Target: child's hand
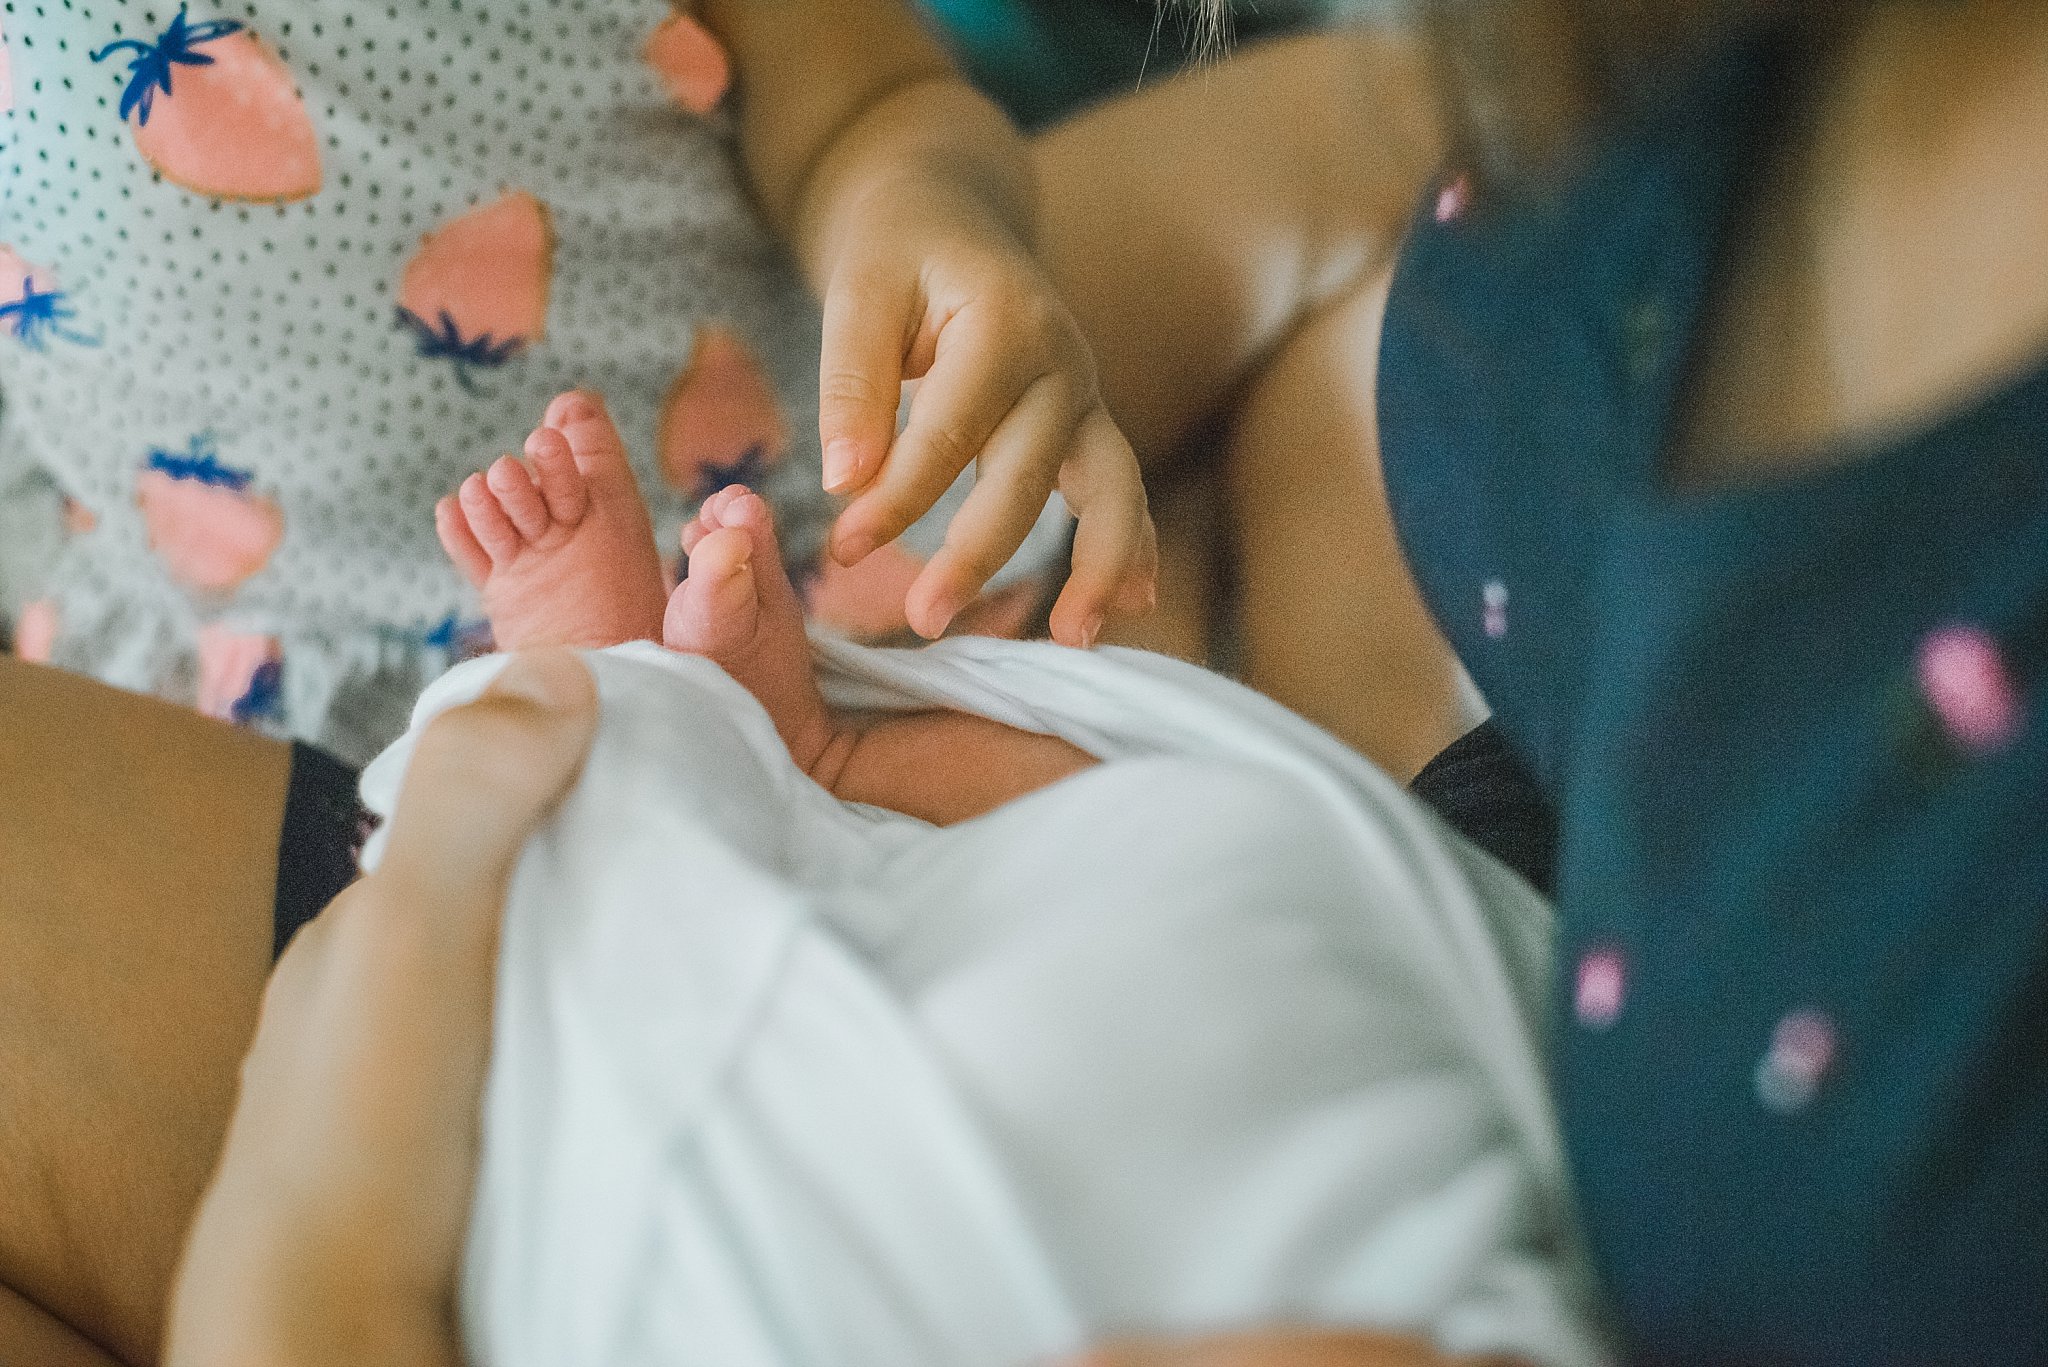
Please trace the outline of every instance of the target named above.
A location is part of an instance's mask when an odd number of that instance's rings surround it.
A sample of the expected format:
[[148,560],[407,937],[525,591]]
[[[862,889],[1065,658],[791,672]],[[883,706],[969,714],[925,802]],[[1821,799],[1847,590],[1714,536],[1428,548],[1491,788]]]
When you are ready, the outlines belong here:
[[[1071,576],[1051,616],[1054,638],[1071,645],[1092,645],[1107,616],[1146,611],[1155,596],[1156,546],[1135,456],[1102,402],[1091,349],[1021,237],[1016,187],[956,173],[942,158],[900,152],[900,143],[834,184],[820,237],[825,307],[821,423],[826,488],[854,498],[835,527],[830,554],[849,566],[899,535],[941,496],[970,462],[977,462],[975,488],[949,527],[944,546],[913,583],[905,607],[909,624],[923,636],[936,637],[1020,546],[1056,487],[1078,519]],[[896,105],[924,103],[924,109],[880,111],[881,119],[943,120],[951,91],[938,83],[897,96]],[[920,379],[907,429],[895,435],[900,383]]]

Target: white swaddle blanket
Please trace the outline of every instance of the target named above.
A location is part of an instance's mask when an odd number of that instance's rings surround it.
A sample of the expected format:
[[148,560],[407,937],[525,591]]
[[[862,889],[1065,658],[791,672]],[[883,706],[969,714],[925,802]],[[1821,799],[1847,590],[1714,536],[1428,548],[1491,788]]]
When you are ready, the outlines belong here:
[[[836,704],[886,710],[946,705],[1069,739],[1105,764],[949,830],[836,800],[799,773],[754,700],[710,663],[639,644],[588,655],[603,702],[596,743],[580,784],[525,852],[507,906],[482,1159],[460,1300],[470,1358],[489,1367],[1019,1367],[1113,1334],[1299,1322],[1421,1329],[1452,1351],[1506,1351],[1554,1365],[1603,1362],[1587,1279],[1574,1252],[1558,1142],[1541,1075],[1538,996],[1549,940],[1548,908],[1517,879],[1452,837],[1386,778],[1322,732],[1230,682],[1157,656],[965,639],[910,653],[818,643],[824,686]],[[458,668],[421,699],[414,725],[482,690],[499,661]],[[412,743],[409,734],[365,774],[365,800],[388,814]]]

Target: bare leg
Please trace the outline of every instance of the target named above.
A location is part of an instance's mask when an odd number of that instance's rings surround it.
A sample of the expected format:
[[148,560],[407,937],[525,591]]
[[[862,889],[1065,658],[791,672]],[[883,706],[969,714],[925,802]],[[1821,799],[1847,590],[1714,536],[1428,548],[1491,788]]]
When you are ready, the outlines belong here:
[[270,962],[275,864],[289,762],[287,750],[172,706],[103,687],[71,674],[0,658],[0,1071],[0,1286],[0,1361],[63,1362],[61,1324],[79,1331],[74,1361],[95,1363],[85,1339],[133,1365],[155,1361],[170,1274],[188,1219],[217,1155]]
[[1458,665],[1423,602],[1398,544],[1378,464],[1374,366],[1388,282],[1382,276],[1316,315],[1263,369],[1240,404],[1225,451],[1245,682],[1333,732],[1405,783],[1467,728],[1458,698]]
[[[1399,37],[1335,33],[1276,44],[1083,115],[1038,142],[1050,261],[1099,354],[1108,402],[1151,472],[1162,558],[1160,621],[1131,627],[1118,640],[1182,652],[1210,637],[1216,613],[1240,646],[1246,679],[1406,778],[1459,731],[1453,666],[1410,581],[1386,515],[1372,414],[1380,290],[1408,216],[1441,151],[1424,66]],[[1241,597],[1220,601],[1217,566],[1228,557]],[[1222,493],[1222,531],[1201,496],[1189,497],[1190,484]],[[1208,449],[1217,415],[1229,414],[1221,450]]]

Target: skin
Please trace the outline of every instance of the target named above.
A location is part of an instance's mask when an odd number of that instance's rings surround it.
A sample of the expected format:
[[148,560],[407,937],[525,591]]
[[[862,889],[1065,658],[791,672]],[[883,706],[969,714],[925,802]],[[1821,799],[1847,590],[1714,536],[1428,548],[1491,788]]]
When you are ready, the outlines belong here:
[[1387,281],[1414,204],[1442,160],[1442,137],[1420,52],[1398,34],[1330,33],[1260,46],[1214,70],[1194,72],[1050,130],[1037,144],[1045,256],[1102,360],[1102,387],[1145,468],[1161,539],[1160,611],[1114,628],[1105,639],[1211,663],[1219,637],[1241,679],[1332,732],[1404,781],[1471,725],[1459,695],[1460,671],[1405,568],[1379,477],[1374,360]]
[[[61,1364],[156,1363],[172,1266],[196,1201],[218,1157],[236,1087],[236,1066],[248,1044],[270,963],[271,886],[289,751],[178,709],[0,656],[0,812],[7,813],[0,871],[0,1002],[0,1201],[0,1360]],[[1051,174],[1098,175],[1091,158],[1053,158]],[[1250,363],[1258,347],[1224,348],[1232,366]],[[122,737],[121,748],[81,743],[86,738]],[[810,136],[825,138],[830,122],[818,115]]]
[[[699,15],[728,44],[740,79],[740,151],[766,215],[793,245],[824,302],[820,427],[826,488],[851,500],[834,527],[829,553],[849,566],[906,530],[975,461],[976,486],[905,598],[909,624],[926,637],[937,637],[1019,547],[1055,487],[1078,518],[1070,577],[1050,615],[1055,640],[1092,645],[1112,614],[1146,611],[1154,599],[1156,549],[1134,456],[1104,405],[1091,348],[1034,252],[1036,191],[1028,146],[989,102],[966,87],[902,0],[705,0]],[[906,431],[895,436],[903,380],[922,379]]]
[[[220,1146],[235,1069],[262,986],[283,752],[177,712],[32,667],[0,660],[0,713],[27,723],[0,731],[0,810],[9,814],[0,906],[0,1001],[36,1000],[36,1011],[0,1010],[0,1077],[6,1101],[0,1153],[0,1352],[22,1361],[152,1362],[171,1249]],[[2048,122],[2030,99],[2048,51],[2048,18],[2023,5],[1881,8],[1829,78],[1810,140],[1795,149],[1727,284],[1729,335],[1703,351],[1690,445],[1711,453],[1752,392],[1765,408],[1817,414],[1799,426],[1762,420],[1741,464],[1690,466],[1712,480],[1796,475],[1822,436],[1891,431],[1986,390],[2022,360],[2048,354],[2048,216],[2027,207],[2041,185],[2030,150],[2048,142]],[[1103,1349],[1091,1362],[1216,1367],[1350,1367],[1429,1360],[1424,1345],[1352,1334],[1274,1333],[1192,1344],[1136,1344]],[[1774,202],[1798,205],[1812,229],[1792,245],[1773,248],[1765,212]],[[147,773],[115,756],[82,753],[78,738],[117,736],[153,758]],[[1755,303],[1786,283],[1811,320],[1803,334]],[[1814,356],[1856,356],[1853,373],[1821,395],[1810,394]],[[318,1150],[279,1145],[285,1155],[243,1146],[244,1161],[327,1163]],[[208,1301],[180,1296],[181,1325],[205,1324]],[[233,1250],[199,1240],[187,1262],[195,1270]],[[407,913],[362,918],[402,940]],[[353,1168],[355,1175],[405,1180],[410,1168]],[[158,887],[138,878],[137,868],[178,872]],[[33,1066],[68,1051],[84,1061],[77,1067]],[[1743,344],[1743,310],[1754,308],[1758,337]],[[147,1005],[147,1010],[108,1011],[110,999]],[[275,1249],[286,1226],[260,1223]],[[313,1049],[322,1032],[289,1035]],[[50,885],[39,873],[84,881]],[[1961,291],[1970,307],[1943,304]]]
[[818,684],[799,597],[783,566],[770,508],[758,495],[737,484],[711,495],[681,537],[688,573],[670,592],[623,440],[596,396],[574,391],[556,397],[527,443],[527,461],[503,458],[436,509],[443,547],[484,598],[495,640],[508,652],[551,647],[601,648],[637,640],[711,659],[754,695],[773,721],[796,766],[841,799],[896,810],[943,826],[970,819],[1093,765],[1095,759],[1064,741],[963,713],[938,711],[887,718],[860,717],[829,708]]
[[153,1362],[161,1330],[162,1299],[191,1208],[207,1181],[234,1098],[236,1062],[250,1037],[270,958],[273,873],[289,759],[287,750],[178,708],[0,656],[0,809],[7,813],[0,881],[0,1076],[6,1097],[0,1151],[0,1356],[14,1362]]

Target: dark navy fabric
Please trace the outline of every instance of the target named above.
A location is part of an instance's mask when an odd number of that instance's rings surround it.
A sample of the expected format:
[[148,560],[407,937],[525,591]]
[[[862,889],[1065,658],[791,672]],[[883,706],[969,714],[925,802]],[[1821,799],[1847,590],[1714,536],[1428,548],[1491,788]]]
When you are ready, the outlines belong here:
[[358,773],[350,766],[318,749],[295,742],[292,747],[288,787],[280,835],[274,896],[273,957],[281,956],[296,932],[315,917],[359,875],[358,857],[370,823],[357,798]]
[[[1389,302],[1381,361],[1381,430],[1387,481],[1403,540],[1435,613],[1560,813],[1555,1079],[1591,1244],[1638,1359],[1650,1363],[2048,1362],[2048,650],[2048,367],[2022,376],[1913,436],[1758,486],[1684,492],[1661,472],[1688,356],[1728,228],[1782,114],[1801,58],[1759,42],[1729,51],[1616,130],[1563,191],[1538,203],[1479,199],[1449,223],[1419,215]],[[1976,627],[1999,641],[2027,711],[2020,733],[1986,754],[1947,743],[1916,683],[1915,655],[1930,632]]]
[[1492,720],[1467,733],[1434,758],[1413,780],[1410,791],[1467,839],[1515,871],[1540,892],[1555,896],[1556,812],[1540,786]]

